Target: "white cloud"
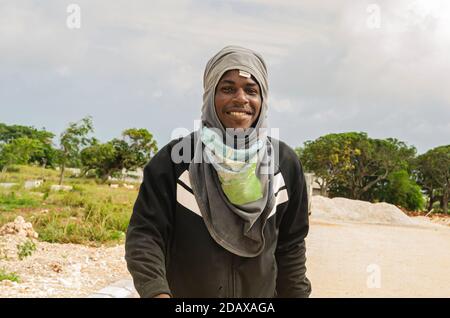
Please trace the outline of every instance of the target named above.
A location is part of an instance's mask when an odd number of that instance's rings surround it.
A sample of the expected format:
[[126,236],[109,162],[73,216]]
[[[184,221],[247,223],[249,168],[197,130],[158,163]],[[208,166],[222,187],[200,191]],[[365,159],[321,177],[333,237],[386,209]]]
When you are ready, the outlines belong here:
[[296,111],[289,98],[279,99],[272,95],[269,98],[268,104],[270,109],[273,109],[278,112],[285,112],[290,113]]
[[[0,101],[15,106],[2,111],[2,118],[33,123],[51,128],[52,121],[65,122],[72,121],[90,111],[98,113],[98,117],[107,116],[114,125],[103,124],[103,129],[113,135],[126,124],[143,123],[168,141],[172,121],[191,128],[190,121],[198,117],[201,104],[203,69],[208,59],[222,47],[229,44],[248,46],[261,52],[269,65],[270,99],[269,104],[272,123],[286,130],[283,134],[292,145],[301,143],[304,135],[312,137],[331,131],[358,129],[374,134],[381,132],[406,139],[424,149],[448,141],[450,110],[450,62],[447,55],[450,50],[450,4],[446,1],[376,1],[382,11],[380,29],[367,29],[367,2],[339,1],[250,0],[236,1],[135,1],[77,0],[81,8],[82,27],[78,31],[66,28],[67,4],[56,0],[41,2],[23,1],[2,1],[0,7]],[[70,111],[61,111],[57,119],[44,113],[61,106],[70,107]],[[29,118],[16,114],[19,110]]]

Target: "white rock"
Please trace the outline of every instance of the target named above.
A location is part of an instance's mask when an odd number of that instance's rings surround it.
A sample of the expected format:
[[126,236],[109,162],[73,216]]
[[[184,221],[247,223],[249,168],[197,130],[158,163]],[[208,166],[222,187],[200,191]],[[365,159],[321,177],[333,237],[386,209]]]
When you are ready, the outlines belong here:
[[72,186],[58,185],[51,185],[51,186],[50,190],[53,191],[69,191],[73,189],[73,187]]
[[25,189],[31,189],[36,188],[42,185],[43,184],[43,180],[29,180],[27,181],[26,181],[24,185]]
[[22,224],[26,222],[25,221],[23,217],[21,216],[17,216],[14,221],[14,223],[18,224]]
[[10,188],[18,184],[16,183],[0,183],[0,187],[6,188]]
[[38,234],[34,231],[31,223],[30,222],[26,222],[22,216],[17,216],[14,222],[7,223],[0,228],[0,235],[4,235],[8,234],[17,235],[23,237],[38,238]]

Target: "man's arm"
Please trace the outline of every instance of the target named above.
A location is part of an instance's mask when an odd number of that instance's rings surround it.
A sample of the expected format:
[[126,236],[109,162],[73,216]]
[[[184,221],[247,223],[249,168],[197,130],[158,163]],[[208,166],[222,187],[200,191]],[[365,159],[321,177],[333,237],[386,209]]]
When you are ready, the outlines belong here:
[[311,290],[311,284],[306,275],[306,256],[305,237],[307,236],[309,228],[308,213],[308,203],[307,190],[302,168],[298,158],[291,158],[293,169],[290,174],[292,180],[288,206],[280,224],[278,241],[276,253],[276,257],[278,269],[277,284],[277,297],[296,298],[305,297],[309,297]]
[[170,156],[170,152],[162,148],[144,169],[144,176],[128,227],[125,246],[127,266],[132,276],[136,289],[141,297],[154,297],[163,294],[172,295],[166,277],[166,270],[165,257],[172,229],[173,211],[173,204],[175,196],[175,188],[173,184],[173,173]]

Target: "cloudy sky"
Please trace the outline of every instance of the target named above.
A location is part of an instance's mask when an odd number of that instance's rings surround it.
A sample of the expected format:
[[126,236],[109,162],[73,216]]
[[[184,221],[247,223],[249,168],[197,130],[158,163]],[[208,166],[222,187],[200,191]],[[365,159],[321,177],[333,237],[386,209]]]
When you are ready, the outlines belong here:
[[[58,135],[68,123],[89,115],[93,117],[97,137],[104,141],[118,136],[124,129],[132,127],[146,128],[154,134],[160,146],[168,142],[175,127],[183,127],[192,131],[194,120],[199,119],[202,100],[202,77],[206,61],[225,45],[236,44],[255,49],[263,55],[269,67],[270,107],[269,118],[271,127],[280,128],[280,137],[293,147],[330,132],[363,131],[376,138],[395,137],[417,147],[420,153],[438,145],[450,144],[450,1],[297,1],[293,0],[157,1],[50,0],[46,1],[0,0],[0,122],[45,127]],[[80,28],[76,28],[76,11],[66,12],[72,2],[80,8]]]

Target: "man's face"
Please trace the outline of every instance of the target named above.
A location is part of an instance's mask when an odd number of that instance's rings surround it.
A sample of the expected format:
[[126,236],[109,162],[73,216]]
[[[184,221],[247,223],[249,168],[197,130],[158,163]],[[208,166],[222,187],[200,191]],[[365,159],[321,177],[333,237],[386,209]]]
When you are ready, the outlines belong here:
[[230,70],[225,73],[220,80],[216,88],[215,97],[215,110],[221,122],[225,128],[243,128],[245,129],[251,127],[258,117],[261,109],[262,101],[260,88],[257,82],[251,77],[249,78],[240,76],[238,70]]

